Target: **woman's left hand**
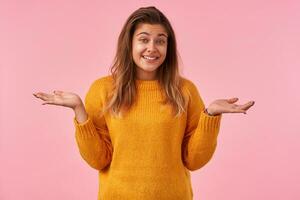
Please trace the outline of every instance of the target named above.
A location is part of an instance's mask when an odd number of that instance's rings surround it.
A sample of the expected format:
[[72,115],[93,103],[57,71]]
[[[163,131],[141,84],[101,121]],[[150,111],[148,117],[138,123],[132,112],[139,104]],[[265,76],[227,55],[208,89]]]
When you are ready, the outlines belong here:
[[241,105],[233,104],[238,101],[238,98],[232,98],[230,99],[218,99],[212,102],[207,109],[208,114],[212,115],[216,115],[224,113],[242,113],[246,114],[246,112],[249,108],[253,106],[255,102],[253,101],[249,101],[248,103]]

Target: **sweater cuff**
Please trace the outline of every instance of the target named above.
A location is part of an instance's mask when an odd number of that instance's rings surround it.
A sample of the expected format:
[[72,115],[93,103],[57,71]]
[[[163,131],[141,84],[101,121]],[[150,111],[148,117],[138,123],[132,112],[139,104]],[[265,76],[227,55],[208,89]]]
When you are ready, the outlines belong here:
[[213,116],[206,114],[203,110],[200,115],[200,118],[199,123],[201,128],[200,129],[205,133],[209,133],[204,135],[206,135],[211,139],[216,138],[218,134],[220,126],[221,118],[222,118],[222,114],[217,115]]
[[76,135],[80,137],[82,139],[87,139],[96,137],[97,133],[96,129],[90,117],[88,116],[87,120],[85,122],[79,123],[76,119],[76,117],[73,118],[74,125],[76,129]]

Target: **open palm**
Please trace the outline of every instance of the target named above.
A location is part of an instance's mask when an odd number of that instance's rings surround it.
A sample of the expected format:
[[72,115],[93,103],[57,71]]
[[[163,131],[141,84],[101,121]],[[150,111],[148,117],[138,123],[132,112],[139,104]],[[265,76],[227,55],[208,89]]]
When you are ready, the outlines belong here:
[[207,109],[209,112],[215,115],[223,113],[242,113],[246,114],[246,111],[251,107],[254,105],[254,101],[250,101],[247,103],[242,105],[234,104],[234,103],[238,101],[238,98],[233,98],[229,99],[218,99],[212,102]]
[[77,94],[69,92],[59,91],[58,92],[57,90],[52,93],[54,94],[42,93],[44,92],[33,93],[34,96],[44,101],[42,104],[43,105],[49,104],[50,105],[56,105],[60,106],[69,107],[73,109],[77,106],[82,104],[82,100],[81,99]]

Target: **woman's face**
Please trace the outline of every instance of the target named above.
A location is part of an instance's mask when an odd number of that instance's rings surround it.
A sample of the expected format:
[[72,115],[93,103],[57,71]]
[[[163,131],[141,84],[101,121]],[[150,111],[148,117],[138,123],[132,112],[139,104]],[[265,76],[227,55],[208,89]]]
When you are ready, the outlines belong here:
[[164,61],[166,57],[167,51],[167,45],[168,37],[167,33],[165,29],[162,25],[156,24],[154,25],[142,23],[137,25],[136,29],[134,32],[132,42],[132,49],[133,59],[137,67],[136,71],[137,79],[147,80],[151,80],[156,79],[156,73],[158,68]]

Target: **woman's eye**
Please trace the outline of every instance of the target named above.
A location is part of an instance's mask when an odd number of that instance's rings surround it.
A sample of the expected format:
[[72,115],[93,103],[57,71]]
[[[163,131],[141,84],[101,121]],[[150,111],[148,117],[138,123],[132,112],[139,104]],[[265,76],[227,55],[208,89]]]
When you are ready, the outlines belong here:
[[141,39],[140,41],[145,42],[149,41],[146,39]]
[[166,42],[163,40],[159,40],[158,43],[160,44],[164,44]]
[[[159,44],[164,44],[167,43],[163,40],[157,40],[156,43]],[[140,39],[138,40],[144,43],[146,43],[150,40],[143,38],[145,39],[141,38],[143,39]]]

